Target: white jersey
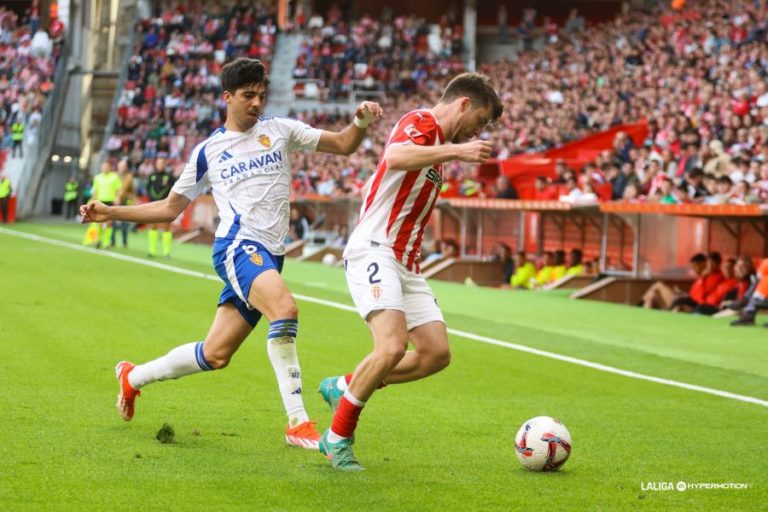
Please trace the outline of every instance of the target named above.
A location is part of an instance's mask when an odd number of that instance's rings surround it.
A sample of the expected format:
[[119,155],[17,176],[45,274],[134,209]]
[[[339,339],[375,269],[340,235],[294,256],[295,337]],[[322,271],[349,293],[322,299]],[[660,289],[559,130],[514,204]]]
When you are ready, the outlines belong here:
[[289,198],[291,179],[290,153],[299,149],[315,151],[322,131],[296,120],[261,116],[254,126],[245,132],[235,132],[220,128],[194,148],[182,173],[172,190],[193,200],[210,185],[221,221],[216,232],[217,238],[254,240],[260,243],[273,254],[280,255],[285,253],[284,241],[289,230]]
[[[420,249],[424,231],[441,190],[442,182],[442,165],[438,164],[420,169],[406,170],[391,170],[387,168],[386,160],[382,157],[367,189],[361,209],[359,223],[353,232],[345,250],[345,258],[353,251],[369,251],[372,245],[391,248],[393,257],[410,270],[419,271]],[[392,130],[383,152],[390,146],[405,144],[436,146],[444,142],[442,130],[433,114],[428,110],[415,110],[402,117]]]

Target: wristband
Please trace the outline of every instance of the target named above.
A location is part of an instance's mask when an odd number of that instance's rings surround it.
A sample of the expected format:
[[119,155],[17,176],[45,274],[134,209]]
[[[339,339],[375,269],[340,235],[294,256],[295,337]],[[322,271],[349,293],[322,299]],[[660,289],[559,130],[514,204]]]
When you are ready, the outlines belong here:
[[372,120],[373,116],[371,112],[367,108],[363,110],[364,117],[361,119],[356,115],[354,116],[353,123],[357,127],[362,129],[366,129],[370,124]]

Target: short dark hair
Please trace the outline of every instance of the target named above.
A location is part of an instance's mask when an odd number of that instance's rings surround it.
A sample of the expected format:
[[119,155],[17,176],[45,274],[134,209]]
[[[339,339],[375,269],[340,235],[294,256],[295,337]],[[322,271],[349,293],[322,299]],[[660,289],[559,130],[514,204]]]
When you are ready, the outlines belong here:
[[577,265],[582,263],[583,257],[583,251],[579,249],[572,249],[570,254],[571,258],[573,261],[574,265]]
[[707,260],[707,258],[705,254],[701,253],[697,253],[691,257],[690,262],[691,263],[705,264]]
[[717,178],[717,183],[722,184],[734,185],[733,184],[733,182],[729,176],[723,176]]
[[445,89],[440,100],[441,103],[449,103],[461,97],[469,97],[472,102],[473,108],[484,107],[490,107],[492,115],[491,121],[495,121],[501,116],[503,109],[500,98],[490,83],[489,78],[485,75],[477,73],[462,73],[451,80]]
[[260,60],[241,57],[225,65],[222,70],[221,75],[222,90],[235,94],[237,90],[253,84],[263,84],[268,87],[270,80],[264,65]]
[[722,262],[722,254],[716,251],[711,251],[713,252],[708,253],[707,258],[716,264],[721,264]]

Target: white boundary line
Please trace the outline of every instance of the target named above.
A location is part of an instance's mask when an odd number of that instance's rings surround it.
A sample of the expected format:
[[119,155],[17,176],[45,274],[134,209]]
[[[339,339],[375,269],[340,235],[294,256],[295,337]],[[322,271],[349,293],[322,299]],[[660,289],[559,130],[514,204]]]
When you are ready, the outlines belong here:
[[[449,328],[449,333],[463,338],[487,344],[499,346],[564,362],[626,377],[708,394],[721,397],[768,407],[768,401],[754,397],[729,392],[674,380],[662,378],[621,369],[581,359],[529,347],[463,331]],[[189,270],[153,261],[96,249],[58,240],[0,227],[0,233],[43,243],[113,258],[184,275],[220,282],[220,278],[215,275]],[[294,294],[297,299],[337,309],[356,313],[356,309],[352,306],[304,295]]]

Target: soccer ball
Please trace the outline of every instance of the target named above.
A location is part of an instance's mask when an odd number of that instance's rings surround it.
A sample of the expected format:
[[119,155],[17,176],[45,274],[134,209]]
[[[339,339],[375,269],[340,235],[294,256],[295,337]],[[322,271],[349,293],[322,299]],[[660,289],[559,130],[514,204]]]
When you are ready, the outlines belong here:
[[530,470],[537,471],[555,471],[566,462],[571,452],[572,442],[570,434],[565,426],[557,419],[546,416],[539,416],[526,421],[517,432],[515,439],[516,454],[523,466]]
[[333,266],[336,264],[337,260],[336,256],[332,253],[328,253],[324,255],[322,259],[322,263],[329,266]]

